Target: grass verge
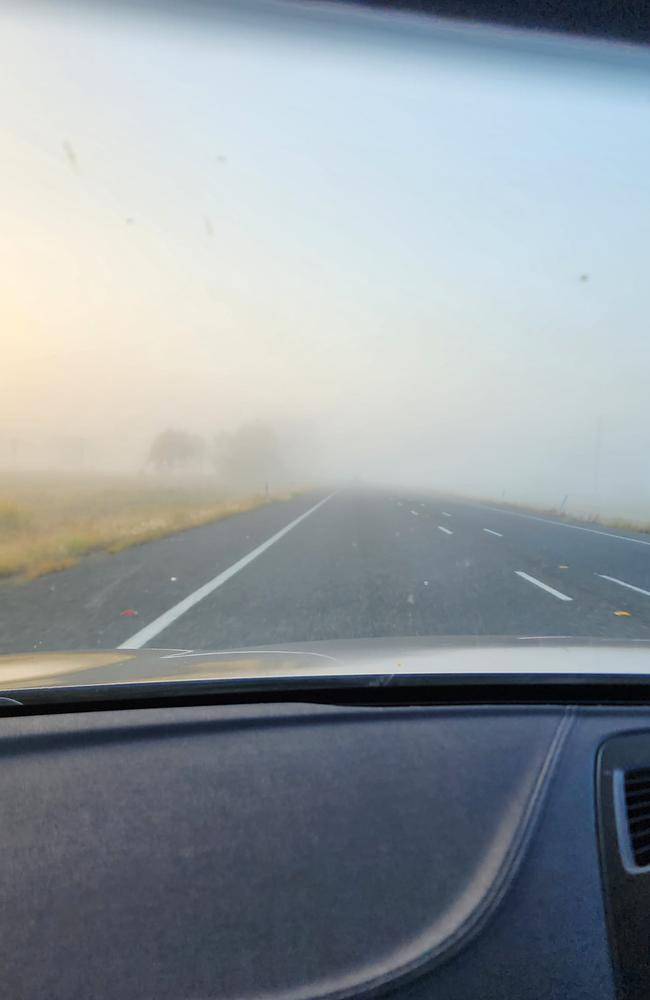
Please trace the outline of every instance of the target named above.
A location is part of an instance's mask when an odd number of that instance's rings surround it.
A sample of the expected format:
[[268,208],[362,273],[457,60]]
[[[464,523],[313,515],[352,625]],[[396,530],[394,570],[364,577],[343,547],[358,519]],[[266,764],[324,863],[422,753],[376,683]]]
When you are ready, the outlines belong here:
[[0,485],[0,577],[30,579],[72,567],[87,555],[100,552],[114,553],[188,529],[257,508],[271,502],[291,498],[292,492],[238,496],[205,480],[176,482],[172,479],[140,477],[73,477],[13,474],[3,476]]
[[470,499],[479,504],[524,513],[531,513],[560,520],[572,522],[585,526],[589,525],[612,528],[631,533],[650,533],[650,522],[626,518],[604,516],[593,513],[579,513],[555,507],[546,507],[531,503],[497,500],[491,498],[479,497],[463,498],[459,496],[459,499]]

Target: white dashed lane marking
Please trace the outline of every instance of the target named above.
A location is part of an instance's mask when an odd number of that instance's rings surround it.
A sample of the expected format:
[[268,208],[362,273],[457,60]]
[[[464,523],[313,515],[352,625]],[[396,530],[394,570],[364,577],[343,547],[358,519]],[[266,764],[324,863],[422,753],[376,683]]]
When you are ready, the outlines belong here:
[[604,574],[595,574],[601,578],[631,590],[650,597],[650,591],[644,589],[621,580]]
[[522,571],[514,571],[516,575],[545,591],[560,600],[565,601],[572,601],[572,598],[560,592],[539,580]]

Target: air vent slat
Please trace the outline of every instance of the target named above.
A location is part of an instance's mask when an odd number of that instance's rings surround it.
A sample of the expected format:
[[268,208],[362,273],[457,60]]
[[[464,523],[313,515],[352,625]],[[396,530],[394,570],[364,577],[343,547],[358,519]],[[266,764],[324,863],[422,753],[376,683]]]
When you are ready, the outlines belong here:
[[638,851],[635,855],[635,862],[638,867],[646,867],[650,865],[650,847]]
[[646,771],[638,772],[630,772],[626,778],[626,787],[632,787],[639,783],[646,783],[650,782],[650,770]]
[[646,811],[629,817],[629,822],[630,830],[638,829],[640,825],[647,826],[650,821],[650,810],[646,810]]
[[641,808],[646,804],[650,802],[650,792],[646,795],[640,795],[636,798],[632,799],[626,796],[625,802],[626,802],[628,809],[637,809]]
[[650,824],[648,824],[643,828],[642,832],[638,831],[631,831],[635,852],[646,848],[650,849]]
[[650,795],[646,795],[646,797],[642,799],[632,799],[632,801],[626,798],[626,803],[628,812],[639,812],[643,809],[647,809],[650,804]]
[[639,867],[650,867],[650,769],[645,768],[628,771],[625,775],[625,800],[630,841],[635,863]]
[[650,809],[650,800],[639,803],[632,806],[628,806],[627,810],[629,818],[637,818],[643,814]]
[[641,785],[626,791],[626,799],[629,801],[635,801],[640,798],[644,798],[650,796],[650,784],[641,786]]

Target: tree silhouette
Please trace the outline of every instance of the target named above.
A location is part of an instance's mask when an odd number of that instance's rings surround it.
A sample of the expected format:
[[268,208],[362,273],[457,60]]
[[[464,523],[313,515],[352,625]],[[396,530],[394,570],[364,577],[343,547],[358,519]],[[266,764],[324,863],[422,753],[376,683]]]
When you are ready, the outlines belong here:
[[148,464],[152,465],[156,471],[173,471],[199,461],[203,456],[205,449],[204,441],[200,436],[181,430],[169,428],[161,432],[155,437],[150,449],[148,460]]
[[270,483],[277,483],[284,473],[284,464],[281,453],[280,443],[273,429],[263,424],[243,425],[233,433],[220,433],[213,439],[212,459],[218,474],[227,482],[243,487],[262,490],[267,489]]

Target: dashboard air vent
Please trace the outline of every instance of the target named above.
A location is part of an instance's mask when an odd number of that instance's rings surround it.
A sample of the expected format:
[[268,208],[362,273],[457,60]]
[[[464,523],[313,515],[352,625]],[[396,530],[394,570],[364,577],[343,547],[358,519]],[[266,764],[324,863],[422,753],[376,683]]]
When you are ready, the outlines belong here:
[[608,931],[617,983],[616,995],[627,1000],[650,1000],[650,953],[648,931],[650,924],[650,730],[625,732],[609,736],[599,747],[597,761],[597,809],[599,842]]
[[625,799],[631,847],[636,865],[642,867],[650,865],[650,768],[629,770],[625,774]]

